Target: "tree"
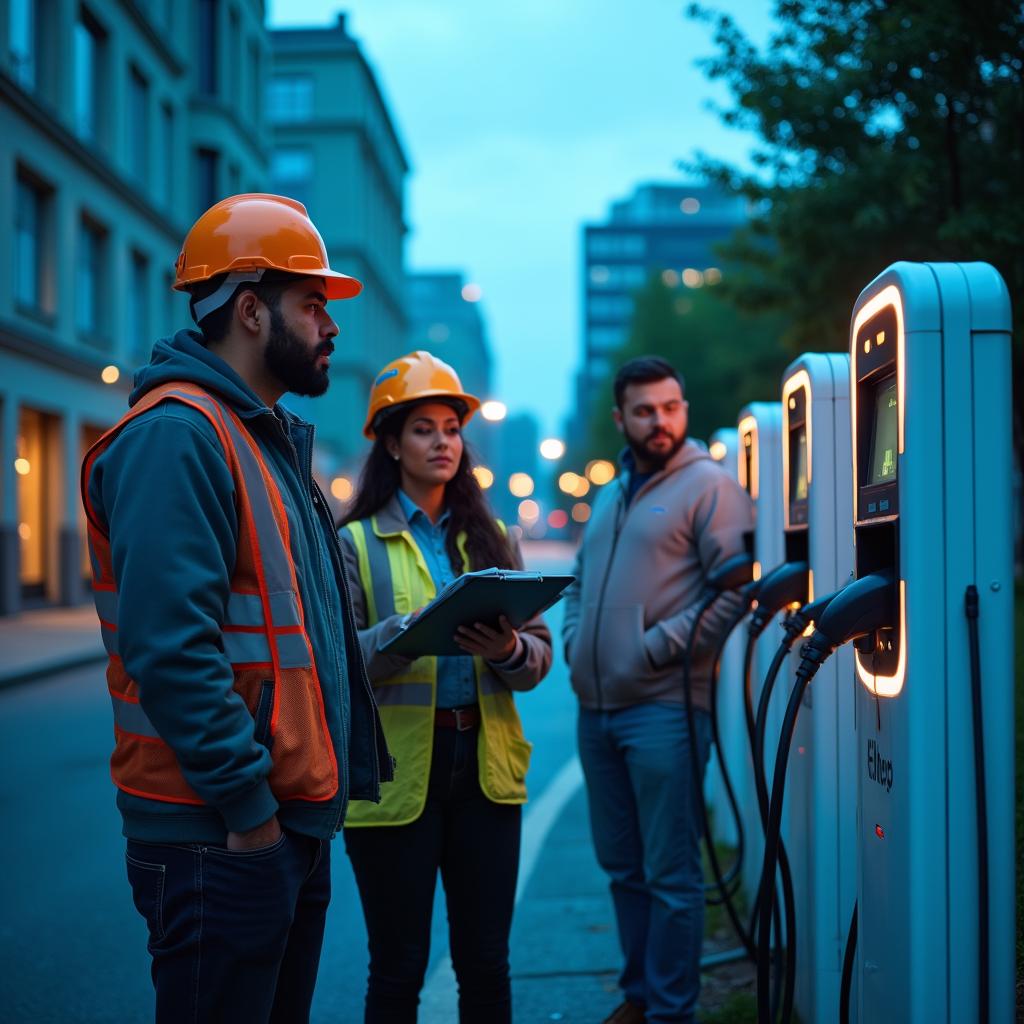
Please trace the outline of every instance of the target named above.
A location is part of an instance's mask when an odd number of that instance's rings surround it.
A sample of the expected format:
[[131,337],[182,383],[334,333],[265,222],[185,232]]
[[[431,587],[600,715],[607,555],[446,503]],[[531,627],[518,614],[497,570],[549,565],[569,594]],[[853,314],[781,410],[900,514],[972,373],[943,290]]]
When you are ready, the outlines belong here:
[[998,268],[1008,284],[1014,306],[1015,445],[1019,464],[1024,442],[1021,390],[1024,385],[1024,187],[1024,5],[1010,0],[779,0],[776,6],[778,29],[762,54],[729,17],[694,3],[688,15],[712,25],[717,54],[703,62],[708,76],[726,83],[736,103],[720,112],[726,123],[752,131],[760,138],[751,174],[701,155],[689,167],[751,198],[753,221],[722,250],[736,270],[721,284],[728,299],[741,310],[778,313],[786,323],[784,338],[792,351],[845,348],[850,314],[860,289],[894,260],[986,260]]
[[[739,410],[750,400],[778,400],[782,372],[793,356],[781,345],[782,319],[776,314],[749,314],[722,300],[720,284],[696,289],[668,286],[656,275],[635,295],[635,312],[627,341],[615,355],[615,365],[641,355],[660,355],[684,374],[686,395],[690,403],[690,436],[706,439],[719,427],[735,426]],[[589,412],[589,452],[579,462],[595,457],[611,458],[622,446],[622,439],[611,419],[612,396],[610,379],[606,392],[602,392]]]

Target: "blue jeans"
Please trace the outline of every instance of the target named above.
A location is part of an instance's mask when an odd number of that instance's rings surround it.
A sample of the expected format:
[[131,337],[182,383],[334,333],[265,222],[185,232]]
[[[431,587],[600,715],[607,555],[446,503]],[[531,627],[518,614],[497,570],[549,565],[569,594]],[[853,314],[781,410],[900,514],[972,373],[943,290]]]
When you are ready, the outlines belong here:
[[160,844],[128,840],[126,861],[136,907],[148,923],[157,1024],[181,1024],[202,1022],[260,1024],[308,1021],[330,896],[330,843],[287,831],[276,844],[253,851],[233,852],[213,844]]
[[[598,861],[609,877],[624,961],[620,984],[627,1000],[645,1008],[650,1024],[693,1022],[699,991],[704,902],[699,819],[693,775],[685,707],[654,701],[611,711],[580,710],[578,733],[580,756],[587,786],[593,840]],[[701,775],[709,752],[710,722],[707,712],[694,710]]]

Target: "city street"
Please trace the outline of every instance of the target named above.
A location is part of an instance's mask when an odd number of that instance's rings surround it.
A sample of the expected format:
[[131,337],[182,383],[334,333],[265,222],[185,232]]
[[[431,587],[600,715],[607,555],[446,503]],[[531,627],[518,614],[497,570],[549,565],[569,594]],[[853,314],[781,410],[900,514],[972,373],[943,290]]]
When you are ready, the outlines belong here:
[[[0,692],[0,748],[4,751],[0,803],[8,835],[0,884],[3,915],[0,921],[0,1003],[5,1021],[61,1024],[142,1021],[152,1018],[145,926],[134,909],[124,871],[123,842],[107,768],[111,723],[101,666],[93,665]],[[524,815],[523,885],[512,940],[517,1020],[598,1020],[616,1001],[613,989],[617,955],[609,900],[588,841],[585,803],[575,762],[574,702],[557,641],[555,667],[540,688],[517,701],[527,735],[535,746],[529,777],[531,800]],[[340,841],[333,849],[334,890],[313,1018],[317,1023],[360,1020],[367,962],[365,932],[355,884]],[[426,1024],[453,1020],[455,992],[447,957],[445,922],[439,885],[430,968],[421,1018]],[[563,551],[556,562],[533,560],[534,567],[564,570],[569,567]],[[547,617],[556,638],[561,616],[557,606]]]

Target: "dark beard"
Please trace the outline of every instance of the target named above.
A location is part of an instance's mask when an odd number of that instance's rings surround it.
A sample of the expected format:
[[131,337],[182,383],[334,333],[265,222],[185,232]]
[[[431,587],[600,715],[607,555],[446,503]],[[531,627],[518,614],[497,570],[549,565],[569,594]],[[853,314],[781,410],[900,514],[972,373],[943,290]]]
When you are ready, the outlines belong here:
[[287,391],[300,396],[317,397],[325,393],[329,385],[328,369],[318,369],[317,362],[322,355],[329,355],[335,347],[331,340],[324,341],[311,353],[301,338],[288,328],[280,311],[270,308],[270,334],[264,357],[266,367],[274,377]]
[[643,461],[651,466],[655,472],[660,471],[678,452],[686,442],[687,436],[685,430],[682,435],[676,439],[667,453],[653,452],[646,447],[646,441],[635,439],[627,433],[624,435],[628,445],[635,459]]

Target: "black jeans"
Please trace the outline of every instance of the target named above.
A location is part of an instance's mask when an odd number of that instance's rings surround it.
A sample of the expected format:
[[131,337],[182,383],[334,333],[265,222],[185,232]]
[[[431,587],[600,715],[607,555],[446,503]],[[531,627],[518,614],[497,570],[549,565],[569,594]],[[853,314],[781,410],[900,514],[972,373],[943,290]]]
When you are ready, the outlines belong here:
[[212,844],[159,844],[127,841],[127,869],[136,907],[148,923],[157,1024],[184,1024],[188,1022],[263,1024],[308,1021],[331,891],[329,842],[285,831],[277,844],[254,851],[232,852]]
[[519,805],[497,805],[486,798],[478,785],[477,730],[436,729],[426,806],[418,820],[405,826],[346,828],[345,840],[360,892],[369,937],[370,967],[365,1016],[366,1024],[410,1024],[416,1020],[420,992],[428,962],[434,890],[439,869],[446,894],[451,956],[459,988],[459,1019],[462,1024],[506,1024],[512,1020],[508,945],[518,870],[521,814]]

